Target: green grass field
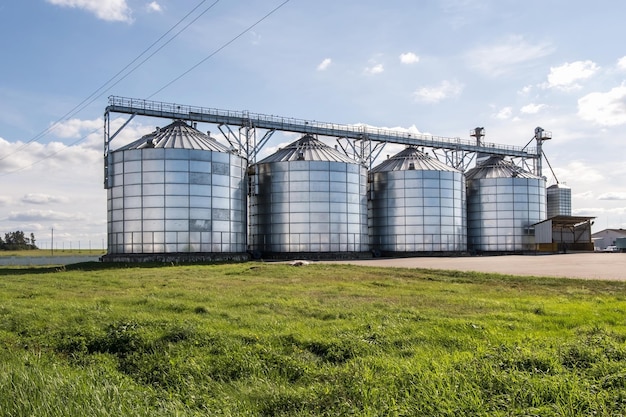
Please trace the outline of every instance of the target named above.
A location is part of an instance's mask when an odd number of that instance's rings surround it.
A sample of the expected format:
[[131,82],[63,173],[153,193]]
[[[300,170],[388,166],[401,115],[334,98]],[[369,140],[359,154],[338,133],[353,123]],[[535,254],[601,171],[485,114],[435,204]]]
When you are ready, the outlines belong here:
[[314,264],[300,268],[274,262],[154,267],[93,264],[54,268],[0,269],[0,416],[344,416],[620,416],[626,413],[626,283],[500,276],[487,274]]
[[36,249],[34,250],[0,251],[0,257],[45,257],[54,255],[55,256],[78,256],[82,255],[87,256],[98,256],[106,254],[106,250],[102,249],[73,249],[53,250],[55,251],[40,249]]

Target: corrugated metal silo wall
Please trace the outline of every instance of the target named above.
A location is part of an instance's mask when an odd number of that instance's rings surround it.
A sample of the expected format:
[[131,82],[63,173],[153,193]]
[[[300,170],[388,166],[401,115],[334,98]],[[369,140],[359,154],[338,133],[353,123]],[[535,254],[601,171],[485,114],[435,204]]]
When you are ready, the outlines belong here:
[[366,172],[365,168],[357,164],[328,161],[281,161],[255,165],[251,187],[252,191],[250,199],[250,236],[249,240],[251,249],[263,253],[327,253],[364,252],[369,250],[367,230]]
[[468,250],[475,251],[517,252],[534,249],[534,237],[530,226],[546,219],[546,195],[545,180],[537,178],[518,178],[507,177],[503,178],[486,178],[474,180],[468,180],[467,197]]
[[467,248],[465,178],[461,172],[426,170],[405,170],[376,172],[370,174],[369,195],[370,240],[372,249],[391,252],[464,252]]
[[181,253],[185,252],[230,253],[246,252],[247,200],[247,189],[245,173],[246,163],[244,159],[232,154],[200,150],[172,149],[137,149],[113,152],[111,169],[112,187],[108,189],[108,254]]
[[547,188],[547,217],[549,218],[562,215],[565,216],[571,216],[571,188],[563,188],[552,186]]

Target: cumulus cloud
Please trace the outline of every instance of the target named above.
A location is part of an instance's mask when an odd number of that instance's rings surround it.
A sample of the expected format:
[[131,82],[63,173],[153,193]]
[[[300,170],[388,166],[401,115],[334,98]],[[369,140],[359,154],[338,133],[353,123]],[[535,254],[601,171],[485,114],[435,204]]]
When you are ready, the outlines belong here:
[[93,120],[72,119],[57,123],[51,126],[51,133],[60,138],[80,138],[86,132],[100,132],[103,128],[103,120],[100,118]]
[[399,56],[401,63],[406,64],[411,64],[419,62],[420,58],[415,53],[411,52],[406,52],[408,53],[403,53]]
[[626,84],[623,83],[619,86],[614,88],[607,92],[597,92],[591,93],[583,97],[578,100],[578,114],[581,119],[589,121],[602,126],[616,126],[626,124]]
[[[52,130],[58,137],[79,138],[73,143],[68,145],[58,141],[52,141],[45,143],[33,142],[27,145],[22,142],[10,142],[0,138],[0,155],[11,155],[11,158],[0,159],[0,174],[6,174],[36,170],[54,170],[56,175],[76,176],[76,168],[85,169],[91,169],[101,163],[102,159],[103,146],[102,125],[95,131],[86,130],[102,124],[102,120],[80,120],[76,119],[61,123]],[[144,125],[137,123],[131,123],[122,130],[115,138],[111,145],[115,149],[154,130],[154,127]],[[116,131],[126,121],[122,118],[111,119],[111,131]]]
[[384,68],[383,64],[376,64],[374,65],[366,68],[365,71],[367,74],[374,75],[384,72]]
[[606,211],[602,208],[592,208],[586,207],[588,208],[572,208],[572,215],[576,216],[595,217],[605,212]]
[[547,82],[544,86],[547,88],[554,88],[562,90],[572,90],[582,88],[576,81],[588,79],[593,76],[600,68],[593,62],[589,60],[584,61],[577,61],[570,63],[566,63],[557,67],[551,67]]
[[439,85],[419,88],[413,93],[414,99],[417,101],[436,103],[448,98],[459,96],[463,90],[464,86],[460,82],[453,80],[454,81],[443,80]]
[[559,171],[559,178],[564,179],[567,183],[576,184],[585,184],[587,185],[600,183],[604,181],[605,179],[604,175],[597,169],[592,166],[581,161],[576,160],[569,163]]
[[544,108],[547,106],[544,104],[540,104],[530,103],[530,104],[523,106],[520,110],[521,113],[528,114],[535,114],[539,112]]
[[594,198],[594,192],[592,191],[584,191],[586,192],[578,193],[574,194],[573,197],[584,200],[590,200]]
[[496,113],[494,115],[495,118],[502,120],[510,119],[512,116],[512,112],[513,114],[512,108],[507,106],[501,109]]
[[132,22],[131,14],[131,10],[126,1],[127,0],[45,0],[49,3],[57,6],[75,8],[85,10],[93,14],[100,19],[108,21]]
[[328,69],[328,68],[332,63],[332,62],[331,58],[326,58],[317,66],[317,70],[320,71],[324,71]]
[[548,43],[545,42],[533,44],[525,40],[523,36],[511,36],[504,40],[494,44],[482,46],[469,51],[466,55],[466,59],[471,67],[487,75],[495,77],[501,76],[512,72],[521,66],[548,55],[553,52],[553,47]]
[[8,219],[11,221],[17,221],[21,222],[30,221],[60,221],[73,220],[77,221],[82,220],[86,217],[79,213],[71,213],[59,212],[51,210],[27,210],[29,211],[13,212],[10,213]]
[[66,198],[44,194],[29,193],[23,196],[21,200],[22,202],[30,204],[42,205],[54,203],[63,203],[68,202]]
[[608,192],[602,194],[598,196],[598,200],[617,200],[621,201],[622,200],[626,200],[626,192]]
[[147,6],[146,5],[148,11],[153,12],[158,12],[158,13],[162,12],[162,8],[160,4],[155,1],[148,3]]
[[523,87],[518,91],[518,94],[526,96],[530,94],[533,88],[533,86],[532,85],[528,85]]
[[617,67],[622,70],[626,70],[626,55],[618,60]]

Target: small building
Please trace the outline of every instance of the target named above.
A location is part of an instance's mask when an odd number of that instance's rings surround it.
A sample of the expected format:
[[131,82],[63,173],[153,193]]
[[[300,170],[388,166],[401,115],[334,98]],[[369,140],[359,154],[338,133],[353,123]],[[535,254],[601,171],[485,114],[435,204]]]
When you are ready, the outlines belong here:
[[606,229],[592,234],[592,238],[595,246],[595,250],[603,250],[607,248],[607,246],[616,246],[616,241],[620,238],[626,238],[626,229]]
[[591,251],[595,250],[592,239],[591,228],[592,220],[596,217],[568,216],[555,216],[541,222],[534,224],[534,229],[536,249],[543,252]]

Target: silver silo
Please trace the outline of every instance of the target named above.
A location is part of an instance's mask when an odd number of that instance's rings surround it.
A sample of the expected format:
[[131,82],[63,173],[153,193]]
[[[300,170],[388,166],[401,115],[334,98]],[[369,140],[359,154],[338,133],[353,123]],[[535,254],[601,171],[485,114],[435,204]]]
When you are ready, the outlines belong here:
[[571,216],[571,188],[563,184],[557,183],[547,188],[547,218],[551,218],[557,216]]
[[250,170],[250,247],[255,254],[266,256],[339,256],[343,253],[368,252],[366,186],[367,176],[365,167],[310,135],[306,135],[253,165]]
[[112,152],[110,156],[109,171],[110,181],[107,187],[108,201],[108,254],[201,253],[246,253],[247,208],[246,203],[246,160],[229,152],[228,148],[183,121],[174,122]]
[[467,198],[468,247],[470,251],[518,252],[531,249],[534,242],[534,233],[531,226],[546,219],[546,191],[544,179],[526,171],[501,157],[493,156],[466,172]]
[[374,251],[387,252],[460,252],[467,250],[465,181],[463,173],[425,154],[414,147],[408,147],[372,169],[369,175],[369,196],[370,242]]

